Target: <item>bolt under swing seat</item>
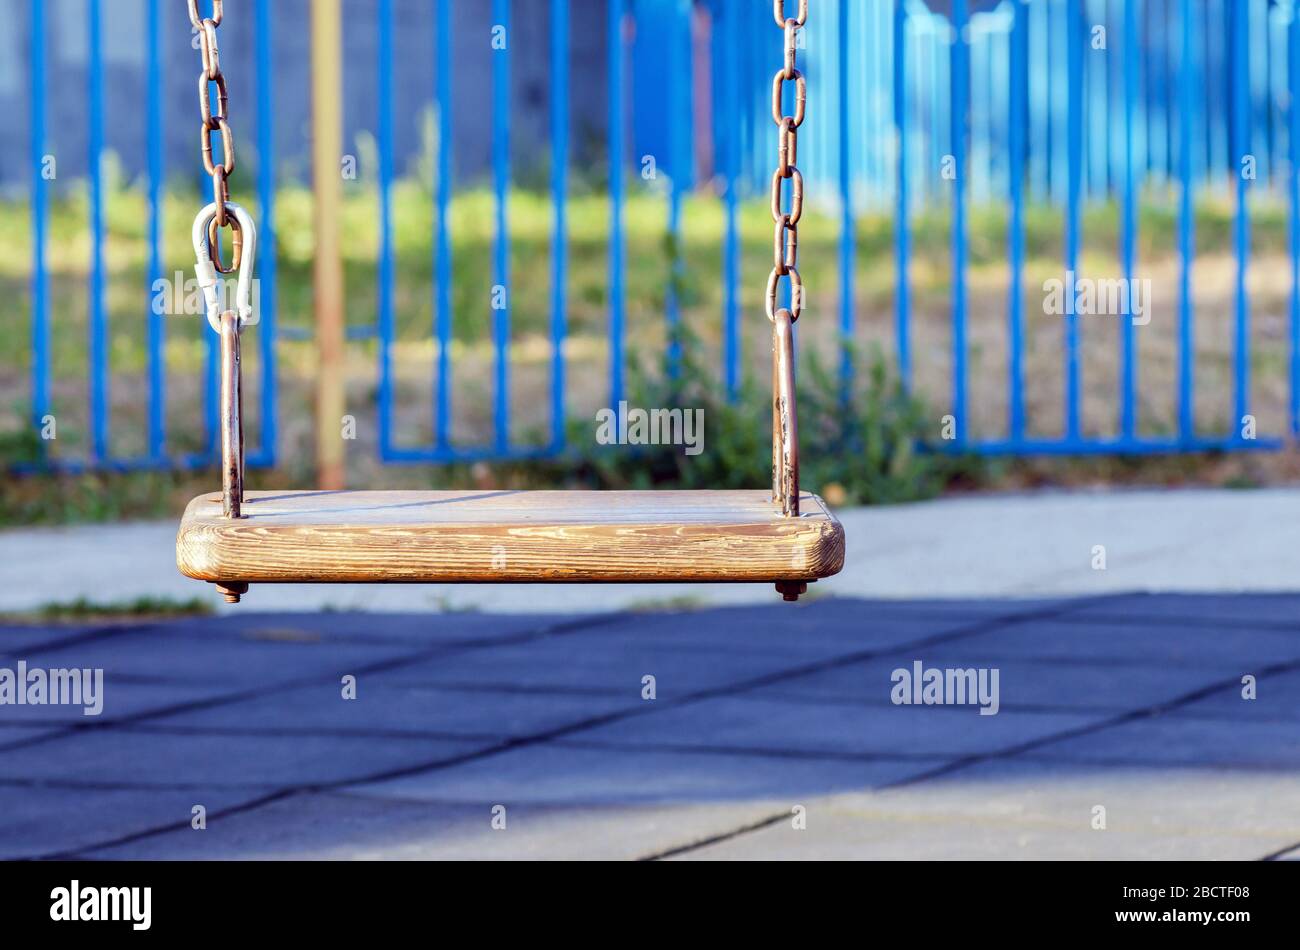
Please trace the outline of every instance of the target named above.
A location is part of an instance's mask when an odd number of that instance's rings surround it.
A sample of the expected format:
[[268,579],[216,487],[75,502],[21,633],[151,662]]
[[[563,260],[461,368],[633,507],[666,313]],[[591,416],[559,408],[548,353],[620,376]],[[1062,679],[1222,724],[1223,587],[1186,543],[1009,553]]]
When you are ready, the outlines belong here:
[[[186,508],[177,535],[176,562],[184,575],[216,584],[228,601],[237,602],[251,583],[525,583],[772,582],[786,600],[796,600],[809,583],[839,572],[844,558],[844,530],[821,498],[799,489],[793,326],[801,309],[802,286],[795,268],[797,223],[802,209],[802,177],[795,165],[795,130],[803,122],[805,82],[794,66],[795,34],[806,18],[807,0],[800,0],[799,18],[784,18],[782,0],[775,0],[776,18],[786,34],[786,61],[773,86],[773,115],[781,131],[779,166],[773,178],[773,216],[776,222],[776,265],[767,283],[767,311],[773,333],[773,483],[770,490],[618,491],[245,491],[239,332],[252,316],[249,287],[256,250],[256,230],[250,214],[225,198],[226,166],[213,166],[215,200],[198,214],[193,233],[199,283],[204,290],[208,321],[221,338],[221,428],[223,491],[196,496]],[[218,82],[215,29],[221,18],[199,21],[193,0],[190,13],[200,31],[206,78]],[[236,310],[220,309],[218,274],[239,270]],[[229,224],[235,260],[228,269],[221,265],[216,231]],[[228,136],[225,115],[214,116],[202,82],[205,128]],[[782,82],[796,82],[796,115],[781,114]],[[791,308],[776,308],[777,286],[782,275],[791,282]],[[781,211],[781,182],[792,181],[791,211]],[[228,145],[226,165],[233,167],[233,147]],[[225,80],[218,81],[225,112]]]

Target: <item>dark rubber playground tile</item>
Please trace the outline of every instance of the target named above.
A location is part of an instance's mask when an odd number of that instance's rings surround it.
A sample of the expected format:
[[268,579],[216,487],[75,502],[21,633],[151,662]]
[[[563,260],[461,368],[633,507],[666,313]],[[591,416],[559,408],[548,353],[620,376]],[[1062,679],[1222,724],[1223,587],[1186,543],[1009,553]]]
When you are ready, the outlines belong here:
[[627,616],[574,634],[572,638],[602,648],[593,641],[633,640],[639,644],[688,651],[730,651],[773,654],[797,660],[863,652],[889,650],[975,627],[979,620],[954,614],[921,615],[905,612],[874,613],[857,602],[830,599],[811,602],[808,606],[785,605],[775,608],[726,608],[688,612],[648,613]]
[[94,637],[101,628],[85,625],[58,625],[46,626],[15,624],[0,624],[0,665],[12,665],[12,659],[26,658],[29,653],[61,643]]
[[[0,705],[0,724],[20,724],[74,726],[78,727],[95,726],[123,719],[144,716],[229,694],[239,688],[219,685],[139,683],[106,675],[103,679],[100,701],[102,711],[97,715],[85,715],[83,705]],[[57,662],[41,669],[57,668]]]
[[208,815],[255,800],[265,793],[256,790],[206,789],[196,791],[77,788],[0,784],[0,859],[6,860],[63,855],[167,826],[183,826],[183,834],[198,837],[205,833],[191,828],[195,805],[202,805]]
[[1041,761],[1065,762],[1084,766],[1094,764],[1125,764],[1155,766],[1204,766],[1229,769],[1300,770],[1300,732],[1294,721],[1244,721],[1163,715],[1132,720],[1082,735],[1043,745],[1025,753],[1026,758]]
[[1235,594],[1148,594],[1137,593],[1116,598],[1109,598],[1086,604],[1070,614],[1071,618],[1109,620],[1125,623],[1140,622],[1144,620],[1169,621],[1185,621],[1199,625],[1249,626],[1262,623],[1292,626],[1300,633],[1300,594],[1270,593]]
[[837,611],[841,608],[855,615],[864,616],[933,618],[954,618],[966,620],[987,620],[993,618],[1016,618],[1039,614],[1075,610],[1081,606],[1106,601],[1108,597],[1061,598],[909,599],[829,598],[811,602],[818,607],[825,607]]
[[418,733],[457,734],[502,738],[534,735],[640,704],[639,696],[629,689],[621,696],[463,690],[404,684],[382,674],[357,679],[355,699],[344,699],[339,683],[309,686],[155,719],[150,725],[273,732],[287,730],[310,733]]
[[485,614],[470,612],[438,613],[379,613],[357,612],[297,613],[239,613],[162,624],[163,629],[186,636],[225,637],[261,642],[319,642],[328,644],[373,645],[408,645],[418,648],[444,646],[487,645],[493,642],[600,622],[601,617],[589,615],[563,615]]
[[994,752],[1047,736],[1085,727],[1103,719],[1100,714],[1046,713],[1004,710],[995,715],[981,716],[975,707],[900,705],[871,706],[814,704],[744,696],[718,697],[622,720],[586,730],[570,739],[625,748],[658,747],[749,750],[789,755],[918,756],[952,758]]
[[1166,703],[1222,680],[1221,676],[1201,669],[1147,664],[1092,664],[1074,661],[1067,663],[1021,659],[988,660],[963,656],[961,642],[845,665],[780,682],[745,694],[753,698],[793,699],[804,702],[862,703],[872,705],[892,705],[891,694],[895,687],[894,672],[900,668],[913,675],[915,661],[921,661],[924,669],[996,669],[1000,709],[1009,711],[1028,707],[1042,711],[1126,712]]
[[35,739],[56,735],[64,731],[62,727],[52,726],[16,725],[12,723],[6,722],[0,725],[0,755],[8,747],[25,744]]
[[1180,707],[1174,713],[1178,715],[1202,716],[1241,721],[1270,720],[1300,720],[1300,669],[1292,669],[1284,672],[1257,674],[1253,687],[1254,698],[1246,698],[1246,685],[1241,682],[1242,677],[1237,677],[1229,684],[1200,699]]
[[578,637],[617,634],[672,646],[764,650],[797,654],[806,648],[836,648],[845,652],[895,648],[969,629],[977,629],[1005,620],[1012,624],[1043,610],[1056,610],[1072,602],[964,602],[822,598],[805,603],[755,607],[728,607],[705,611],[649,612],[578,633]]
[[123,728],[89,730],[0,752],[0,779],[14,781],[78,783],[89,786],[146,788],[190,787],[202,789],[232,787],[287,788],[362,779],[370,775],[451,758],[477,750],[490,743],[439,739],[390,737],[380,740],[358,737],[296,735],[239,735],[181,731],[165,732]]
[[991,660],[1016,657],[1068,661],[1165,664],[1219,671],[1226,675],[1261,664],[1300,660],[1300,635],[1286,631],[1258,629],[1105,623],[1090,624],[1055,621],[1038,621],[993,630],[963,639],[951,652],[956,658],[981,657]]
[[360,795],[409,801],[454,802],[488,808],[493,804],[619,804],[680,802],[801,801],[810,796],[873,788],[932,768],[935,763],[900,760],[861,761],[786,757],[738,753],[705,753],[606,748],[595,749],[541,742],[443,768],[432,769],[389,780],[355,785],[341,790]]
[[727,688],[839,655],[839,649],[830,646],[810,655],[782,655],[770,651],[679,649],[669,644],[632,637],[589,638],[585,640],[564,637],[488,649],[464,651],[407,664],[382,674],[386,680],[399,684],[496,686],[503,691],[516,690],[592,691],[639,701],[651,676],[658,698],[678,698],[702,690]]
[[220,685],[252,685],[290,681],[303,678],[354,672],[369,664],[419,654],[419,648],[412,646],[338,644],[306,639],[256,640],[222,637],[174,636],[165,627],[131,631],[47,652],[37,652],[26,658],[33,665],[103,669],[107,678],[118,676],[174,683],[190,683],[200,687]]

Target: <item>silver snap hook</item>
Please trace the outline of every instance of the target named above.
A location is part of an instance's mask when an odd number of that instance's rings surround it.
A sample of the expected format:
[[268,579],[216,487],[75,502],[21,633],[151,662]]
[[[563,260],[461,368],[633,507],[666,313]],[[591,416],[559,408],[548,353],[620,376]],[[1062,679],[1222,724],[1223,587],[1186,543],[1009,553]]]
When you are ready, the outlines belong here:
[[250,214],[240,205],[227,202],[227,213],[233,215],[242,233],[243,246],[236,289],[234,308],[223,308],[220,289],[221,277],[212,261],[210,251],[209,224],[217,215],[216,203],[207,204],[196,216],[192,230],[192,238],[196,259],[196,277],[204,296],[207,321],[215,332],[221,333],[220,315],[223,309],[234,309],[238,316],[239,328],[258,321],[252,305],[252,284],[257,240],[256,227]]

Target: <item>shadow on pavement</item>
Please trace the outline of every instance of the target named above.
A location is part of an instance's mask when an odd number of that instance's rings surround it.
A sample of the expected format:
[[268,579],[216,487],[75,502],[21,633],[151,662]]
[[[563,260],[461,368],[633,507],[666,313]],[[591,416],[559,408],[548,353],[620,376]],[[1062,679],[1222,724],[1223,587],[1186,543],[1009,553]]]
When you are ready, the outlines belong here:
[[736,858],[1264,858],[1294,850],[1300,836],[1300,596],[1120,596],[1056,601],[876,601],[815,599],[806,604],[601,616],[446,614],[256,614],[89,628],[0,627],[0,670],[102,669],[102,713],[86,717],[82,705],[0,704],[0,857],[190,858],[667,857]]

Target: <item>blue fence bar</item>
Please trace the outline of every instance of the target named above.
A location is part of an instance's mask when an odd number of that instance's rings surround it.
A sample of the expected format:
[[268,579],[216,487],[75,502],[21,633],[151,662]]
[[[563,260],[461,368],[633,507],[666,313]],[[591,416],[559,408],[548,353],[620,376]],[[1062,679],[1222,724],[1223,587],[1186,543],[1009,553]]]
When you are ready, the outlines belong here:
[[567,330],[567,275],[568,271],[567,214],[567,194],[569,123],[569,0],[551,0],[551,94],[550,103],[552,147],[551,192],[553,208],[551,327],[552,368],[551,389],[551,448],[559,452],[565,444],[565,365],[563,345]]
[[1029,73],[1038,78],[1029,88],[1031,117],[1029,149],[1033,199],[1037,201],[1048,200],[1048,183],[1051,154],[1049,148],[1050,108],[1048,78],[1050,74],[1048,35],[1048,2],[1044,0],[1029,7],[1030,24],[1028,46],[1030,58]]
[[1008,388],[1009,392],[1008,429],[1011,439],[1016,442],[1024,437],[1025,415],[1023,356],[1024,348],[1024,260],[1025,256],[1024,209],[1024,132],[1028,113],[1027,80],[1028,37],[1029,15],[1025,5],[1016,3],[1014,7],[1014,28],[1011,53],[1011,77],[1009,85],[1009,156],[1011,207],[1008,240],[1009,263],[1008,318]]
[[1049,170],[1049,189],[1054,201],[1064,207],[1070,200],[1070,164],[1078,159],[1069,147],[1072,89],[1077,77],[1070,72],[1070,64],[1075,62],[1076,48],[1075,35],[1071,8],[1073,0],[1048,0],[1048,33],[1046,39],[1050,52],[1047,72],[1051,118],[1049,125],[1049,147],[1051,158]]
[[510,401],[509,378],[510,314],[513,290],[510,284],[510,241],[508,217],[508,195],[510,184],[510,139],[509,118],[510,96],[510,57],[515,41],[510,34],[510,0],[493,0],[494,28],[501,29],[507,39],[504,48],[494,47],[492,92],[493,96],[492,162],[495,197],[494,276],[500,297],[493,293],[493,316],[496,378],[494,423],[496,451],[506,453],[509,447],[509,411]]
[[969,144],[967,162],[970,178],[969,196],[976,205],[987,204],[991,199],[990,137],[988,105],[992,97],[989,80],[990,59],[987,33],[977,26],[982,20],[978,18],[968,26],[970,37],[969,49],[970,77],[969,120]]
[[993,194],[1000,194],[1007,174],[1009,117],[1006,109],[1009,104],[1003,94],[1010,81],[1010,48],[1014,23],[1014,8],[1000,10],[989,31],[990,58],[989,95],[992,107],[990,118],[990,188]]
[[722,0],[717,32],[725,39],[718,46],[718,149],[724,185],[723,286],[723,368],[726,394],[729,400],[735,400],[741,380],[738,287],[740,279],[740,248],[738,218],[738,184],[744,113],[738,102],[741,58],[738,54],[737,43],[726,41],[726,37],[737,35],[739,27],[738,4],[743,0]]
[[393,446],[391,429],[393,410],[392,351],[395,331],[393,305],[394,278],[392,209],[393,125],[392,111],[393,13],[391,0],[378,0],[377,125],[379,227],[377,298],[378,348],[379,363],[378,424],[381,455],[390,452]]
[[100,463],[108,458],[108,367],[107,330],[104,306],[106,290],[105,283],[102,159],[103,143],[103,84],[101,10],[100,0],[89,0],[88,21],[88,152],[91,255],[88,292],[89,306],[89,331],[91,450],[92,459]]
[[909,272],[910,250],[910,206],[908,133],[907,64],[908,0],[894,0],[894,118],[897,147],[895,214],[894,226],[896,286],[895,297],[895,329],[897,353],[897,371],[902,385],[906,390],[910,384],[910,291]]
[[682,223],[683,200],[689,179],[691,157],[689,149],[690,97],[684,86],[690,75],[689,51],[692,8],[690,0],[676,0],[670,11],[666,38],[668,43],[667,86],[668,115],[667,136],[669,183],[667,235],[670,250],[669,275],[665,299],[666,365],[668,378],[675,379],[679,375],[681,358],[679,289],[684,273]]
[[624,188],[624,162],[626,157],[624,112],[626,89],[625,43],[623,30],[624,0],[609,0],[608,11],[609,111],[608,146],[610,218],[609,251],[609,344],[610,406],[616,410],[623,397],[624,325],[624,271],[625,261],[623,220]]
[[[889,141],[891,120],[884,106],[889,101],[892,76],[893,40],[889,2],[866,5],[861,11],[864,26],[854,37],[860,43],[864,38],[868,42],[864,65],[867,70],[864,105],[859,111],[866,120],[866,133],[871,141],[884,144]],[[892,176],[889,151],[885,148],[866,150],[866,194],[873,208],[886,207]],[[827,125],[817,124],[811,127],[816,136],[828,139],[833,128]],[[810,47],[807,57],[812,64],[818,62],[817,49]],[[829,150],[816,143],[813,154]],[[842,42],[846,39],[842,34],[838,39]]]
[[[146,10],[146,35],[148,44],[146,108],[147,122],[147,201],[149,218],[147,228],[148,255],[147,294],[151,300],[155,283],[162,278],[161,247],[162,208],[160,195],[163,173],[161,89],[162,84],[161,53],[158,0],[149,0]],[[162,463],[165,451],[165,429],[164,314],[152,305],[147,309],[148,359],[148,457],[152,462]]]
[[[851,399],[852,373],[851,353],[848,347],[854,336],[854,279],[856,243],[852,172],[850,149],[851,143],[850,127],[851,117],[849,70],[850,50],[849,4],[844,0],[840,0],[837,13],[838,44],[837,48],[838,122],[841,133],[838,138],[840,226],[839,253],[840,285],[839,289],[840,373],[841,402],[847,405]],[[895,62],[901,62],[902,57],[895,32]],[[901,154],[896,159],[899,168],[904,165]]]
[[435,97],[438,116],[438,144],[434,254],[435,287],[434,292],[434,329],[437,339],[437,371],[435,405],[435,437],[437,449],[446,452],[450,446],[451,412],[451,366],[450,355],[453,327],[452,295],[452,248],[450,234],[452,115],[452,43],[451,0],[438,0],[435,23],[436,71]]
[[1249,251],[1249,181],[1246,165],[1253,160],[1248,116],[1249,100],[1248,94],[1249,68],[1248,25],[1244,16],[1233,16],[1231,26],[1233,115],[1232,120],[1232,173],[1235,177],[1236,207],[1234,221],[1234,238],[1236,261],[1234,354],[1234,417],[1231,423],[1234,431],[1241,433],[1248,412],[1249,372],[1249,301],[1247,291]]
[[[32,366],[31,424],[36,432],[43,431],[46,415],[51,411],[50,390],[50,323],[46,258],[49,205],[45,129],[46,91],[45,46],[46,42],[44,0],[31,0],[29,11],[31,27],[31,49],[29,103],[29,139],[32,182],[31,210],[32,226],[31,328]],[[45,455],[45,439],[40,445]]]
[[1288,27],[1288,42],[1289,58],[1288,78],[1289,101],[1292,105],[1289,111],[1289,201],[1288,206],[1292,285],[1290,299],[1290,430],[1293,435],[1300,435],[1300,109],[1294,105],[1300,101],[1300,8],[1293,6]]
[[1271,146],[1274,156],[1270,186],[1284,188],[1287,168],[1289,163],[1290,130],[1288,118],[1290,110],[1289,83],[1289,24],[1294,18],[1294,10],[1285,7],[1270,6],[1267,13],[1269,53],[1268,119],[1274,134]]
[[[1226,50],[1230,44],[1223,40],[1230,32],[1229,12],[1225,7],[1226,0],[1206,0],[1207,22],[1211,25],[1207,37],[1219,36],[1219,42],[1206,42],[1207,60],[1206,76],[1208,89],[1217,88],[1221,92],[1228,88]],[[1209,179],[1218,183],[1221,187],[1226,184],[1228,172],[1230,146],[1228,125],[1229,109],[1216,109],[1210,112],[1208,146]]]
[[967,381],[966,215],[965,198],[969,61],[966,33],[967,21],[967,0],[953,0],[952,16],[954,36],[951,49],[951,79],[952,83],[951,136],[953,185],[952,196],[952,255],[953,389],[952,400],[955,442],[959,447],[965,444],[968,424],[966,416]]
[[257,187],[260,216],[257,273],[259,281],[259,315],[258,334],[262,373],[261,404],[261,437],[259,447],[248,455],[245,463],[250,466],[272,466],[276,464],[278,439],[277,412],[278,381],[276,356],[278,284],[277,243],[275,191],[276,186],[274,137],[275,123],[273,59],[272,53],[274,40],[271,0],[257,0],[255,10],[257,33],[255,49],[257,82],[257,142],[258,158]]
[[1138,224],[1138,212],[1133,163],[1134,133],[1134,114],[1138,76],[1137,0],[1124,0],[1123,59],[1124,93],[1124,162],[1120,246],[1121,269],[1130,289],[1128,305],[1121,316],[1120,393],[1120,430],[1122,438],[1129,439],[1135,436],[1136,396],[1136,350],[1135,329],[1132,317],[1132,289],[1136,273],[1136,247]]
[[[1247,35],[1245,39],[1248,50],[1258,50],[1260,55],[1248,55],[1246,64],[1248,89],[1251,113],[1247,118],[1249,124],[1261,123],[1261,138],[1267,143],[1270,137],[1267,108],[1268,86],[1268,56],[1267,15],[1269,0],[1246,0],[1245,9]],[[1271,178],[1271,166],[1269,148],[1260,148],[1256,159],[1259,178],[1266,181]]]
[[1129,440],[1118,438],[1081,439],[1073,442],[1057,439],[1030,438],[1014,441],[1003,439],[984,440],[966,447],[956,446],[940,446],[948,452],[968,451],[991,457],[1030,456],[1053,457],[1078,456],[1140,456],[1161,455],[1185,452],[1274,451],[1282,447],[1283,443],[1279,438],[1264,438],[1246,442],[1236,435],[1220,437],[1199,437],[1189,444],[1176,437],[1145,436]]
[[1064,249],[1066,280],[1065,292],[1067,304],[1064,317],[1065,361],[1065,422],[1066,440],[1073,441],[1079,440],[1081,428],[1079,341],[1078,316],[1074,304],[1076,279],[1082,228],[1081,215],[1082,118],[1081,103],[1082,80],[1080,74],[1082,51],[1080,31],[1081,16],[1077,7],[1078,0],[1063,0],[1064,22],[1059,25],[1066,37],[1065,76],[1055,72],[1052,77],[1064,81],[1066,135],[1065,140],[1067,205]]
[[1091,31],[1099,27],[1105,29],[1107,0],[1085,0],[1085,17],[1090,27],[1084,74],[1088,92],[1085,100],[1088,158],[1086,189],[1089,198],[1105,194],[1107,190],[1107,110],[1103,107],[1108,98],[1107,86],[1109,81],[1109,42],[1105,49],[1098,49],[1091,43]]
[[1168,176],[1168,158],[1166,80],[1168,66],[1167,53],[1167,38],[1157,24],[1156,16],[1163,13],[1161,6],[1156,0],[1149,0],[1144,6],[1144,34],[1151,49],[1146,61],[1145,85],[1148,90],[1151,108],[1147,110],[1148,146],[1150,153],[1149,165],[1152,179],[1159,182]]
[[1195,226],[1193,132],[1196,113],[1196,67],[1198,59],[1198,45],[1191,0],[1179,0],[1181,31],[1179,130],[1178,154],[1180,182],[1179,245],[1180,268],[1179,273],[1178,428],[1181,439],[1186,443],[1195,438],[1193,397],[1194,315],[1191,281],[1195,243]]

